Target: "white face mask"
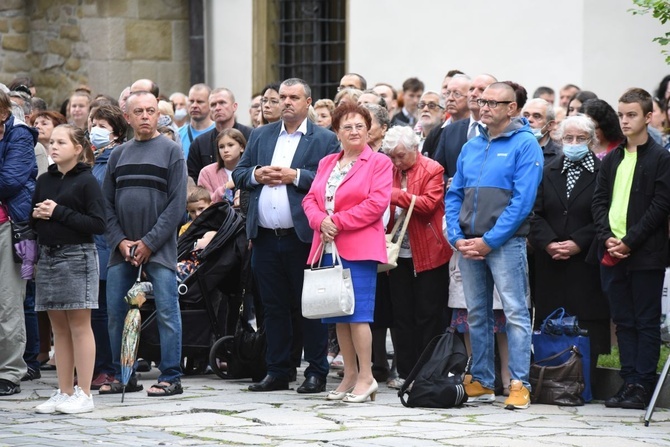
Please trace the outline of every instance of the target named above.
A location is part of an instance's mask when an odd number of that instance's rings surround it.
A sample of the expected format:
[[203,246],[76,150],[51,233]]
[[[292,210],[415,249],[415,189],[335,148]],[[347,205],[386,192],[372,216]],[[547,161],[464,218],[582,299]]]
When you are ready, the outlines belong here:
[[184,108],[180,109],[177,109],[174,114],[174,118],[177,120],[181,120],[187,117],[187,110]]
[[106,146],[110,143],[110,139],[111,133],[110,131],[104,128],[97,126],[91,128],[89,136],[91,142],[96,149],[100,149]]

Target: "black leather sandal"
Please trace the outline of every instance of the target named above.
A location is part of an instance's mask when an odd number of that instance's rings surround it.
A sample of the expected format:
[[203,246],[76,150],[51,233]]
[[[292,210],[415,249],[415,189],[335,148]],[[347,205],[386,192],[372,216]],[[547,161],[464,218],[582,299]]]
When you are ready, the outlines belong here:
[[162,392],[157,392],[147,391],[147,395],[151,397],[159,397],[170,396],[184,393],[180,382],[173,382],[166,385],[159,383],[152,385],[152,388],[156,388],[162,390]]
[[[108,384],[103,384],[99,390],[99,394],[119,394],[123,393],[123,386],[120,382],[116,381]],[[132,392],[138,392],[143,390],[143,385],[137,383],[137,378],[133,376],[129,381],[125,388],[125,393]],[[109,386],[109,389],[104,390],[101,388],[105,386]]]

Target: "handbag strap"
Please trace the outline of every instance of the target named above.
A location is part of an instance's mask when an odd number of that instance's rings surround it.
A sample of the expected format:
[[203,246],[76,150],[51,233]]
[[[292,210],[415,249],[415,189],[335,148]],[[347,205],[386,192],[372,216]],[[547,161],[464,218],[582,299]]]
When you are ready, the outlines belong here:
[[540,367],[540,371],[538,379],[536,384],[533,390],[532,397],[532,403],[536,403],[539,398],[541,394],[543,382],[544,372],[545,374],[546,367]]
[[542,333],[545,333],[545,328],[548,321],[552,319],[556,319],[560,321],[562,321],[566,313],[564,307],[560,307],[556,309],[544,319],[540,329]]
[[[317,268],[320,268],[325,248],[323,242],[320,242],[319,246],[311,259],[310,264],[311,269],[314,269],[314,265],[318,255],[318,261]],[[341,259],[337,250],[336,245],[334,241],[331,242],[332,249],[333,267],[337,264],[342,265]]]
[[579,351],[578,347],[575,345],[573,345],[549,357],[534,362],[534,364],[539,366],[540,363],[545,363],[560,357],[564,354],[568,352],[572,352],[577,355],[581,356],[582,355]]
[[[402,228],[398,236],[398,240],[400,243],[403,239],[409,222],[412,214],[416,199],[416,195],[412,195],[411,202],[409,208],[402,213],[401,216],[404,215],[405,217],[403,223]],[[398,219],[394,226],[392,234],[395,235],[396,232],[400,223],[400,219]]]

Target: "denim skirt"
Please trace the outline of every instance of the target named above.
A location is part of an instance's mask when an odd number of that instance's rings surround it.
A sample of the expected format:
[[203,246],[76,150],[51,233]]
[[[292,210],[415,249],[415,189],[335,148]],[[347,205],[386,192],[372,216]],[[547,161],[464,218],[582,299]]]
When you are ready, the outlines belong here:
[[35,311],[56,310],[98,309],[99,269],[97,250],[93,243],[86,244],[70,244],[54,246],[40,245],[40,256],[37,264],[35,278],[36,288]]

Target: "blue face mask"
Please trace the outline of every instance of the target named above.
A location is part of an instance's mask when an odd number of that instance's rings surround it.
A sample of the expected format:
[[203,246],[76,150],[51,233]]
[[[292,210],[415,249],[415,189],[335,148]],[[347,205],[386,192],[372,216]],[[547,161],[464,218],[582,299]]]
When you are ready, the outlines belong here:
[[563,152],[568,159],[572,161],[578,161],[585,157],[588,154],[589,150],[588,146],[585,143],[580,145],[563,145]]
[[96,149],[102,149],[110,143],[110,136],[111,132],[104,128],[97,126],[91,128],[89,136],[91,142]]
[[545,123],[545,125],[539,128],[540,129],[536,129],[530,128],[531,132],[533,132],[533,136],[539,140],[540,140],[548,133],[544,131],[544,128],[548,126]]

